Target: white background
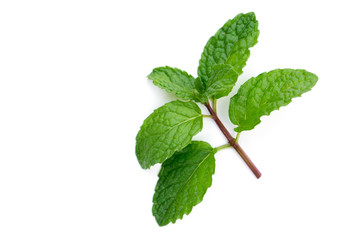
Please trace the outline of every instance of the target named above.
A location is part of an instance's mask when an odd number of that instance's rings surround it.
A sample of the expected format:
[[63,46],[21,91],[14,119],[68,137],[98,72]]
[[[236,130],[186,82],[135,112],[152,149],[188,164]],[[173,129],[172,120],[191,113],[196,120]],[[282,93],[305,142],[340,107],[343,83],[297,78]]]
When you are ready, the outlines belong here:
[[[249,1],[40,1],[5,1],[0,1],[0,239],[219,239],[275,239],[279,240],[316,239],[360,239],[359,152],[359,94],[360,18],[357,1]],[[176,98],[151,84],[146,77],[155,67],[166,65],[181,68],[196,76],[198,61],[206,41],[229,19],[241,12],[256,12],[260,30],[259,42],[251,51],[251,56],[231,96],[245,80],[262,72],[278,68],[304,68],[319,75],[319,81],[312,91],[295,100],[288,106],[274,112],[253,130],[242,134],[240,144],[262,172],[264,176],[258,181],[231,148],[216,154],[217,166],[212,185],[201,204],[182,220],[164,227],[158,227],[151,213],[153,191],[157,180],[158,165],[150,170],[141,169],[135,156],[135,137],[143,121],[154,109]],[[204,120],[204,129],[195,139],[208,140],[214,147],[227,142],[210,118]],[[228,98],[219,100],[220,116],[227,127],[233,128],[227,116]]]

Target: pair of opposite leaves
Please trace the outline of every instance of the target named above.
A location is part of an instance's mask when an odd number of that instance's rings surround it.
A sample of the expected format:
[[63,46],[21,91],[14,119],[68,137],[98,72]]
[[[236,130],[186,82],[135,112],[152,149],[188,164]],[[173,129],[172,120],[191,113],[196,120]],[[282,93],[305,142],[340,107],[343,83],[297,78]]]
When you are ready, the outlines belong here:
[[[157,109],[145,120],[136,138],[136,155],[142,168],[149,168],[156,163],[163,163],[160,172],[153,199],[153,213],[159,225],[162,226],[182,218],[184,214],[189,214],[194,206],[199,203],[212,183],[212,176],[215,171],[215,155],[217,149],[202,141],[192,141],[192,137],[202,130],[203,122],[203,116],[199,107],[195,102],[205,103],[211,100],[227,96],[231,91],[243,69],[250,54],[249,48],[253,47],[256,43],[259,35],[258,24],[254,13],[248,13],[238,15],[230,20],[211,37],[207,43],[201,56],[198,69],[199,77],[195,78],[184,71],[166,66],[155,68],[148,78],[152,80],[154,84],[186,101],[172,101]],[[260,123],[260,117],[290,103],[292,98],[301,96],[301,94],[310,90],[316,83],[318,78],[315,74],[299,69],[277,69],[247,80],[230,100],[229,115],[231,122],[236,125],[235,131],[239,133],[245,130],[250,130]]]

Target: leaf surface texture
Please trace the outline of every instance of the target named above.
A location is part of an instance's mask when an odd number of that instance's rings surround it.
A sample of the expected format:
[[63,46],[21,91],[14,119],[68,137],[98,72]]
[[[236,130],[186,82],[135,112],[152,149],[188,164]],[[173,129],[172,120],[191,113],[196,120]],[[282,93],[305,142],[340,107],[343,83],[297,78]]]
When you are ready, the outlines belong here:
[[229,112],[229,116],[232,123],[239,126],[234,130],[238,132],[253,129],[256,125],[260,123],[260,117],[264,115],[269,115],[274,110],[278,110],[281,106],[285,106],[289,104],[293,98],[301,96],[305,92],[310,91],[312,87],[316,84],[318,78],[315,74],[299,69],[277,69],[272,71],[263,73],[246,81],[240,88],[237,93],[230,99]]
[[198,96],[199,94],[195,85],[195,78],[186,72],[181,70],[177,68],[173,68],[167,66],[161,67],[153,69],[152,73],[148,75],[148,78],[152,80],[155,85],[171,93],[174,93],[176,96],[185,100],[192,100],[199,101]]
[[175,223],[176,219],[182,219],[184,214],[189,214],[194,206],[201,202],[207,190],[212,185],[212,176],[215,171],[215,160],[214,155],[216,151],[206,142],[198,141],[194,141],[181,151],[176,153],[169,159],[164,162],[159,173],[159,179],[155,189],[155,193],[153,199],[153,213],[159,225],[163,226],[171,222]]
[[205,95],[209,98],[215,98],[217,99],[228,95],[231,91],[237,80],[238,76],[236,72],[234,71],[232,66],[225,64],[220,64],[214,66],[212,73],[208,81],[206,90],[205,91]]
[[234,18],[226,22],[223,27],[218,30],[215,35],[210,38],[205,46],[199,63],[198,74],[206,86],[211,75],[211,73],[215,65],[222,64],[228,64],[232,66],[236,72],[240,75],[245,64],[250,55],[249,49],[257,43],[257,39],[259,35],[258,24],[254,13],[251,12],[246,14],[239,14]]
[[171,156],[177,151],[181,150],[191,142],[192,137],[202,130],[203,123],[203,119],[200,108],[193,102],[184,102],[176,100],[178,101],[172,101],[157,109],[147,118],[145,120],[136,138],[136,154],[139,162],[142,167],[147,168],[157,163],[161,163]]

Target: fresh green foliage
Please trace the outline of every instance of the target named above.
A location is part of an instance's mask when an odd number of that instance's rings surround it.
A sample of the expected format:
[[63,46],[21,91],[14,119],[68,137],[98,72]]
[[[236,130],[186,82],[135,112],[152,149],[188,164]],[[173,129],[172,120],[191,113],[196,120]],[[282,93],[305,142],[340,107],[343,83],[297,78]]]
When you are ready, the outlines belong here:
[[238,77],[237,73],[233,70],[232,66],[225,64],[221,64],[217,65],[214,65],[212,72],[208,81],[206,90],[205,91],[205,95],[209,98],[215,98],[217,99],[228,95],[231,91],[236,82]]
[[260,123],[260,117],[264,115],[269,115],[272,111],[277,109],[290,103],[292,98],[301,96],[305,92],[310,91],[312,87],[316,84],[318,77],[314,74],[304,70],[284,69],[277,69],[266,73],[263,73],[256,77],[250,79],[241,86],[237,94],[232,97],[230,101],[229,112],[229,116],[232,123],[239,126],[234,130],[238,132],[253,129],[256,125]]
[[155,85],[171,93],[174,93],[176,96],[185,100],[193,100],[197,101],[199,94],[195,86],[195,78],[186,72],[179,69],[166,66],[167,67],[163,67],[155,68],[152,73],[147,77],[152,80]]
[[[162,163],[158,181],[153,199],[153,214],[158,224],[162,226],[183,218],[184,214],[189,214],[194,206],[201,202],[207,190],[212,185],[212,176],[215,171],[215,153],[225,148],[233,146],[258,179],[262,175],[237,142],[239,134],[235,139],[222,123],[216,113],[216,99],[226,96],[231,92],[250,55],[250,48],[256,44],[259,35],[258,24],[254,13],[247,13],[238,15],[225,23],[207,43],[201,56],[198,69],[198,78],[194,77],[184,71],[166,66],[155,68],[148,78],[152,80],[154,84],[182,99],[170,102],[155,110],[144,122],[136,138],[136,156],[142,168],[149,168],[158,163]],[[260,123],[260,118],[290,103],[292,98],[301,96],[305,92],[309,91],[316,84],[318,77],[314,74],[304,70],[284,69],[277,69],[250,79],[243,84],[235,95],[230,99],[229,114],[231,122],[236,126],[235,131],[239,133],[246,130],[250,130]],[[192,141],[193,137],[202,130],[204,116],[195,101],[205,105],[213,119],[229,142],[216,148],[211,147],[208,143],[200,141]]]
[[174,224],[177,219],[182,219],[184,214],[189,214],[194,206],[201,202],[207,190],[212,185],[212,176],[215,171],[215,160],[214,155],[216,151],[208,143],[199,141],[194,141],[182,150],[176,153],[170,158],[163,163],[159,175],[159,180],[156,186],[153,201],[153,213],[159,225],[162,226],[168,224],[171,220]]
[[249,49],[257,43],[257,39],[259,35],[258,24],[254,13],[251,12],[246,14],[240,14],[225,23],[223,27],[218,30],[214,36],[212,36],[206,44],[199,63],[198,74],[206,86],[213,70],[214,66],[218,64],[228,64],[232,66],[236,72],[240,75],[245,64],[250,55]]
[[136,138],[136,153],[139,163],[144,168],[148,168],[157,163],[161,163],[178,151],[187,146],[191,141],[192,137],[202,130],[203,120],[200,109],[196,104],[192,102],[172,101],[157,109],[147,118],[145,120]]

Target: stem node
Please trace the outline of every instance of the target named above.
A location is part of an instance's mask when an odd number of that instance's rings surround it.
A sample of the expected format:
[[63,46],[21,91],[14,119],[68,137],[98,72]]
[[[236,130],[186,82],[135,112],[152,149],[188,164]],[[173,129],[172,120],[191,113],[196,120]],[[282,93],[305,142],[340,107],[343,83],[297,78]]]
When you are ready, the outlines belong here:
[[237,135],[236,139],[234,139],[218,117],[216,113],[211,107],[208,101],[205,105],[208,110],[212,116],[214,120],[224,135],[227,139],[229,143],[238,153],[253,173],[258,179],[260,178],[262,174],[261,173],[254,164],[244,151],[237,142],[239,134]]

